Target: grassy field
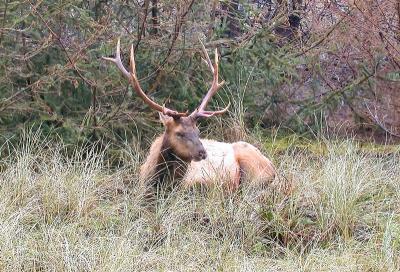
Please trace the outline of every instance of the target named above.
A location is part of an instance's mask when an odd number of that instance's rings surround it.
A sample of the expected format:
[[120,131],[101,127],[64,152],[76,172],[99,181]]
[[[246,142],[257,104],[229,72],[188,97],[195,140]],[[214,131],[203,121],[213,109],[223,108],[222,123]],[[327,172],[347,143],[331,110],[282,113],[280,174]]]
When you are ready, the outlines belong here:
[[1,150],[6,155],[0,162],[0,270],[7,271],[248,271],[398,271],[400,266],[400,153],[396,147],[384,152],[362,147],[352,139],[339,141],[320,139],[305,145],[290,144],[282,148],[282,141],[257,142],[270,156],[278,168],[279,176],[267,189],[255,189],[244,184],[240,190],[228,195],[220,188],[196,189],[188,191],[179,188],[167,194],[160,193],[153,207],[144,198],[144,188],[137,185],[137,170],[144,153],[140,148],[126,147],[120,158],[120,167],[112,166],[106,154],[94,146],[73,147],[73,152],[66,152],[67,147],[60,142],[47,140],[39,134],[30,133],[16,146],[4,145]]

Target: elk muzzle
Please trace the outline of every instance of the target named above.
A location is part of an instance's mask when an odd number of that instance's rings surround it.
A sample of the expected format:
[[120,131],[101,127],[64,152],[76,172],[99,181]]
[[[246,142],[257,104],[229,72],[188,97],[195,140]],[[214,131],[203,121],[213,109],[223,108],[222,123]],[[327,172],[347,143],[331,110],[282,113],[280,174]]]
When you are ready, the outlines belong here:
[[207,153],[205,149],[203,148],[199,150],[197,156],[194,157],[194,161],[199,161],[203,160],[207,158]]

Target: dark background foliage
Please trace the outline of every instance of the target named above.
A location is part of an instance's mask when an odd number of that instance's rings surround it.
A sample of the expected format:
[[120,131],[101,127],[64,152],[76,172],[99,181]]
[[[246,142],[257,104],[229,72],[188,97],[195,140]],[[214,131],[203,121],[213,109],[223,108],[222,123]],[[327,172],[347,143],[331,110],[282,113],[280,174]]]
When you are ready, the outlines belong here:
[[350,131],[364,138],[397,139],[400,133],[400,4],[393,0],[349,1],[294,0],[282,1],[161,1],[157,0],[145,1],[75,1],[16,1],[4,0],[0,7],[0,131],[3,141],[12,137],[17,138],[22,128],[36,126],[59,135],[68,143],[104,138],[112,142],[119,142],[137,136],[139,130],[144,136],[154,133],[156,115],[136,97],[128,83],[113,66],[100,58],[114,54],[117,39],[121,38],[124,60],[126,64],[130,44],[134,45],[138,75],[143,88],[154,100],[179,110],[194,109],[209,87],[211,76],[201,59],[200,39],[212,55],[213,48],[218,48],[221,57],[220,64],[221,78],[227,82],[221,94],[213,100],[211,108],[221,107],[234,98],[242,97],[246,112],[245,119],[248,126],[259,125],[267,135],[268,129],[279,127],[281,131],[305,132],[323,127],[330,127],[342,133]]

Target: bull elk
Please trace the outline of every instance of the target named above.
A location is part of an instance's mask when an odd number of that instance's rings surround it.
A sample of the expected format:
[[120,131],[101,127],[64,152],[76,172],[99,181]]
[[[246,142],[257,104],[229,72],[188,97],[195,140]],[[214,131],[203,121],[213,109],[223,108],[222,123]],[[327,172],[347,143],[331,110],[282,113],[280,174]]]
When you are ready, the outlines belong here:
[[164,133],[153,142],[146,160],[140,169],[140,182],[146,182],[160,177],[167,172],[171,176],[182,180],[183,185],[188,186],[196,184],[211,184],[220,182],[230,190],[235,190],[246,175],[254,183],[259,183],[263,184],[273,179],[276,173],[272,162],[267,158],[254,146],[245,142],[226,143],[199,138],[199,130],[196,123],[201,118],[207,118],[225,113],[229,107],[216,111],[205,110],[207,105],[212,97],[223,85],[225,81],[219,82],[218,75],[218,54],[215,48],[215,60],[213,65],[203,44],[201,44],[205,60],[213,75],[213,80],[210,88],[198,108],[191,113],[185,112],[179,112],[160,105],[149,98],[141,88],[136,72],[133,46],[131,46],[130,59],[130,72],[126,69],[122,63],[120,55],[120,41],[118,40],[115,58],[103,57],[105,60],[113,62],[122,73],[129,81],[137,95],[148,105],[153,109],[159,112],[160,118],[165,128]]

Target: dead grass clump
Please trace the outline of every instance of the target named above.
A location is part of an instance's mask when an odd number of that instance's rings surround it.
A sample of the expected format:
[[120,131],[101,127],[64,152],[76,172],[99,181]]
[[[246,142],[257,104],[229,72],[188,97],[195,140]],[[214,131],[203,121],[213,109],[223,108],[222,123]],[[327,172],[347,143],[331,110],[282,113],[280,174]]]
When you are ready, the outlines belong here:
[[66,155],[65,145],[44,139],[40,135],[31,133],[1,161],[0,186],[0,269],[5,271],[18,270],[96,271],[137,270],[181,270],[288,271],[330,271],[334,270],[353,271],[397,271],[400,267],[400,218],[398,214],[400,205],[400,169],[398,151],[386,156],[363,152],[358,144],[351,140],[339,142],[323,141],[327,151],[317,155],[290,147],[287,151],[273,158],[278,168],[279,176],[270,187],[256,190],[245,185],[234,193],[228,194],[219,188],[185,190],[177,188],[165,194],[159,194],[154,205],[149,207],[144,199],[145,190],[138,185],[135,171],[140,163],[140,157],[133,153],[126,157],[131,166],[114,169],[108,166],[105,154],[94,146],[78,147],[73,155]]

